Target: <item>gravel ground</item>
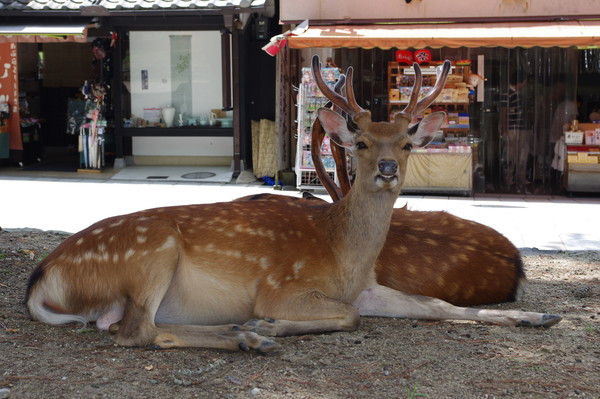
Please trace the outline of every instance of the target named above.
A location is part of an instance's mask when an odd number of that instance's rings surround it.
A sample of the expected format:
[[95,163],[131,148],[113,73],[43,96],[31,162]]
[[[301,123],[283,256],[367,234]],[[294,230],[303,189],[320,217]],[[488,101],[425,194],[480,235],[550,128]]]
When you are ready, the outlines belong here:
[[0,231],[0,398],[86,398],[109,397],[132,398],[338,398],[476,398],[512,397],[527,398],[600,398],[600,252],[543,252],[524,249],[523,254],[528,280],[524,297],[515,303],[496,305],[496,308],[541,311],[562,315],[565,320],[550,329],[515,328],[470,322],[434,322],[396,319],[364,318],[357,332],[275,338],[284,346],[280,352],[269,356],[198,349],[157,350],[149,348],[122,348],[113,345],[109,334],[75,326],[52,326],[30,321],[23,301],[27,280],[33,267],[68,235],[63,233],[28,230]]

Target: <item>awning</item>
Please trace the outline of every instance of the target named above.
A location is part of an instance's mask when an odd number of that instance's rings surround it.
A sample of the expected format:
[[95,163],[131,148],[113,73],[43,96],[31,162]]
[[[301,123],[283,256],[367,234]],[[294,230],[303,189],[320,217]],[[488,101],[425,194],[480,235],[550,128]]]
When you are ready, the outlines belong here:
[[88,23],[77,23],[79,24],[61,25],[0,25],[0,43],[5,42],[35,43],[54,42],[86,42],[87,28]]
[[591,47],[600,45],[600,21],[564,21],[558,22],[451,23],[411,24],[337,25],[331,26],[311,26],[303,33],[288,39],[291,48],[335,48],[342,47],[377,48],[387,49],[391,48],[492,47],[551,47],[555,46],[564,47]]

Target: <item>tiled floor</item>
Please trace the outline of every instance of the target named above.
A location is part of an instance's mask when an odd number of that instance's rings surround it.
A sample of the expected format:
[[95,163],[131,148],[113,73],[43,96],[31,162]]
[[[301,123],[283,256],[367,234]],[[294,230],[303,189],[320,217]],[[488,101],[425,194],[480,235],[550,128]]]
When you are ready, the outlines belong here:
[[[75,232],[102,218],[153,207],[197,203],[227,201],[247,195],[259,193],[267,193],[300,196],[298,191],[274,191],[272,187],[262,185],[258,183],[240,184],[230,184],[218,182],[160,179],[145,179],[148,170],[141,174],[139,179],[114,179],[115,173],[105,173],[94,178],[69,174],[70,178],[55,174],[45,176],[7,173],[0,171],[0,228],[30,228]],[[400,196],[395,206],[406,206],[414,210],[441,210],[491,226],[506,236],[519,248],[536,248],[540,250],[600,250],[600,197],[583,198],[501,195],[497,196],[481,195],[470,197],[415,196]],[[163,170],[153,170],[150,175],[164,176]],[[218,175],[225,180],[231,171]],[[200,171],[196,166],[191,172]]]

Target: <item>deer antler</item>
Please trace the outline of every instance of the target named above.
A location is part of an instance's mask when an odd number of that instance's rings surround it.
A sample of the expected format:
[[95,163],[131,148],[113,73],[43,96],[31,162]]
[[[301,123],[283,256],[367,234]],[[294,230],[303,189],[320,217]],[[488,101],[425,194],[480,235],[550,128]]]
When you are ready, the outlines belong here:
[[432,90],[421,100],[417,101],[420,91],[422,83],[422,75],[421,70],[418,64],[414,63],[413,66],[415,73],[415,80],[411,95],[410,101],[404,109],[399,115],[406,118],[407,117],[411,118],[421,113],[430,106],[439,95],[445,84],[449,73],[451,65],[450,61],[446,60],[443,65],[436,67],[436,83]]
[[[340,182],[340,187],[337,186],[323,165],[321,155],[321,146],[325,136],[325,132],[318,118],[314,122],[312,127],[311,144],[311,154],[316,172],[321,182],[331,197],[333,201],[338,201],[347,194],[351,187],[348,173],[344,148],[338,146],[332,142],[331,148]],[[333,93],[339,95],[344,100],[343,90],[346,82],[346,75],[341,73],[334,87]],[[329,87],[323,82],[320,73],[315,73],[315,58],[313,58],[313,73],[317,82],[319,88],[319,80],[325,88],[329,91]],[[331,100],[332,109],[341,115],[345,111]],[[317,67],[320,68],[318,61],[318,56],[314,56],[317,58]],[[354,99],[357,108],[363,111],[358,105]],[[341,102],[347,104],[347,100]]]
[[321,64],[317,55],[312,57],[312,68],[313,76],[318,87],[327,99],[331,101],[333,105],[339,108],[348,114],[353,119],[362,112],[368,112],[358,105],[354,95],[352,82],[353,72],[353,67],[348,67],[346,74],[346,80],[347,84],[346,93],[346,97],[344,97],[329,88],[320,74]]

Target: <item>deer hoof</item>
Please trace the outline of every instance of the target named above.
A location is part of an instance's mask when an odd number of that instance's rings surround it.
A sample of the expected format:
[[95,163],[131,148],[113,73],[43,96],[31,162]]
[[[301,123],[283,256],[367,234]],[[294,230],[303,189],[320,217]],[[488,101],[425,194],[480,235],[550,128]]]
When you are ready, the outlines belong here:
[[250,328],[250,331],[257,333],[261,335],[272,336],[277,336],[275,320],[268,318],[264,319],[254,319],[250,320],[243,325]]
[[241,341],[238,346],[239,346],[240,350],[246,352],[250,350],[250,349],[246,342],[242,341]]
[[558,323],[562,320],[562,317],[557,315],[549,314],[544,314],[542,318],[542,327],[550,327]]
[[556,324],[562,320],[561,316],[550,314],[543,314],[540,321],[537,323],[527,320],[520,320],[517,324],[517,326],[522,327],[542,327],[547,328],[552,326]]
[[259,353],[264,354],[276,351],[282,346],[276,342],[261,335],[257,334],[253,332],[244,332],[243,335],[239,336],[240,340],[239,345],[240,350],[245,351],[252,349]]
[[119,323],[114,323],[110,325],[108,330],[111,335],[115,335],[118,332],[119,328]]
[[264,354],[275,352],[281,348],[280,344],[274,341],[268,340],[264,340],[258,348],[256,349],[259,353]]

